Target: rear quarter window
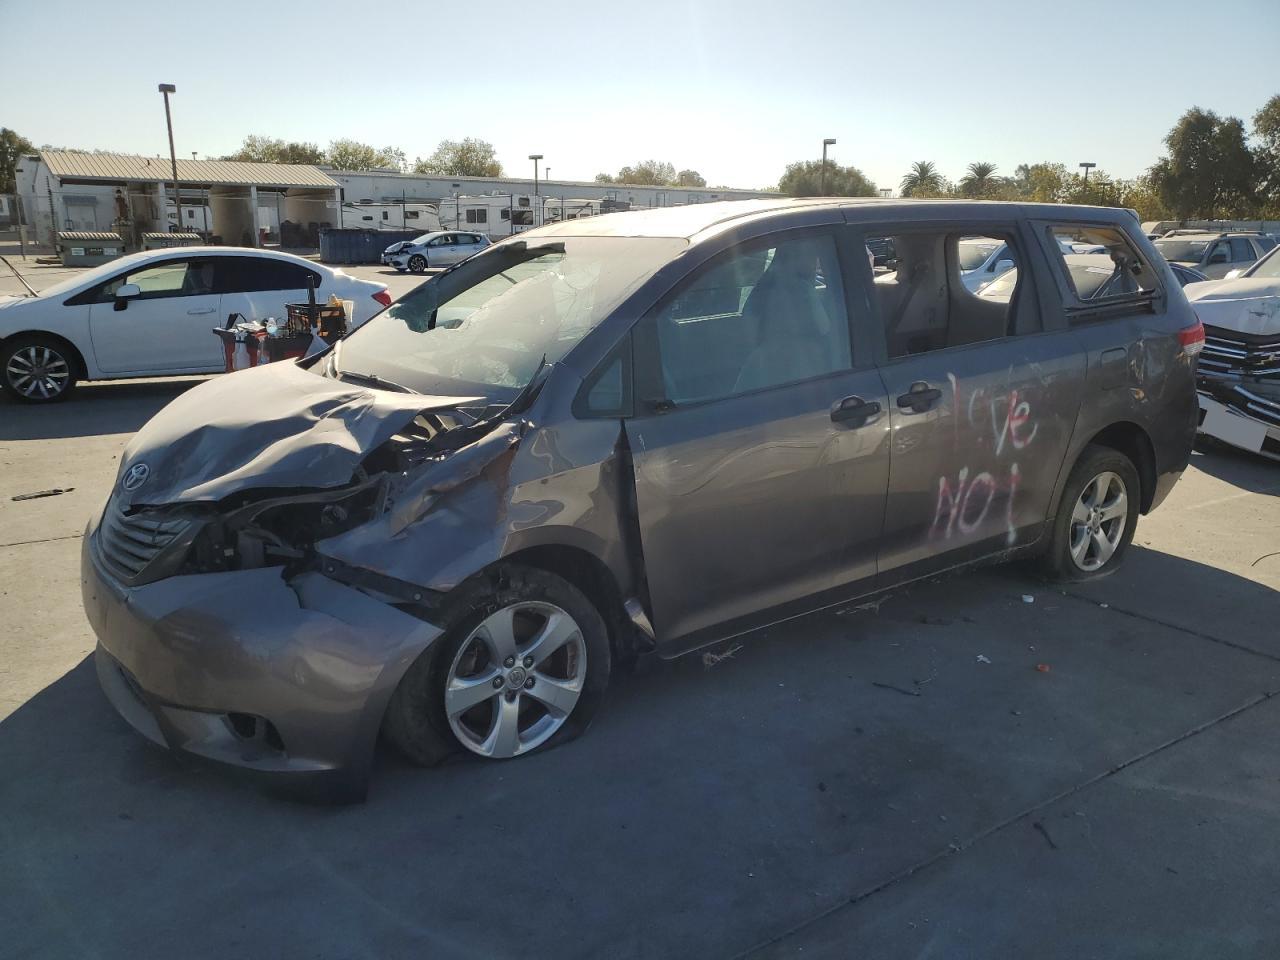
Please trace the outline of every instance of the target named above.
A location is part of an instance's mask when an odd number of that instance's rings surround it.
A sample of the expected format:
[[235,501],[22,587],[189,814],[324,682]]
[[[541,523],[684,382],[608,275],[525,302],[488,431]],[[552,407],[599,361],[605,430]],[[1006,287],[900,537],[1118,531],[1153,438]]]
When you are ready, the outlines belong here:
[[[1123,230],[1115,226],[1084,224],[1054,224],[1047,227],[1047,247],[1069,316],[1075,322],[1093,318],[1103,311],[1129,306],[1138,310],[1150,309],[1151,302],[1161,291],[1159,276],[1153,265],[1146,260]],[[1101,248],[1101,252],[1078,254],[1064,251],[1082,246]]]

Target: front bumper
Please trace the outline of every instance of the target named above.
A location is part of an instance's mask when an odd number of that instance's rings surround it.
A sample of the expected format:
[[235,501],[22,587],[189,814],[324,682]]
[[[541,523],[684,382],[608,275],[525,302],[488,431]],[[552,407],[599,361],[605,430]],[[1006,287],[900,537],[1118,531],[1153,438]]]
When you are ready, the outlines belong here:
[[82,592],[86,614],[98,638],[96,664],[102,689],[124,719],[150,740],[176,751],[317,786],[340,799],[363,799],[385,706],[406,669],[440,635],[440,629],[363,593],[312,572],[286,582],[279,567],[174,577],[130,589],[119,584],[102,568],[96,545],[96,524],[89,525],[82,550]]
[[1233,446],[1276,460],[1280,460],[1280,425],[1275,425],[1251,416],[1232,406],[1227,405],[1201,390],[1198,394],[1200,410],[1199,432],[1216,438]]

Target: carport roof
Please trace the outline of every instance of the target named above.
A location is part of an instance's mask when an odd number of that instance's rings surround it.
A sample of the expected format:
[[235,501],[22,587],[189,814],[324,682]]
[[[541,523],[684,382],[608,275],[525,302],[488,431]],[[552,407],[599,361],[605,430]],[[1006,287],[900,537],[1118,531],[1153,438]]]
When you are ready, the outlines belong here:
[[[315,166],[303,165],[215,160],[195,160],[177,159],[178,180],[183,183],[245,186],[338,188],[338,183]],[[40,155],[51,172],[60,179],[129,182],[167,182],[173,178],[169,158],[151,158],[133,155],[52,150],[43,150]]]

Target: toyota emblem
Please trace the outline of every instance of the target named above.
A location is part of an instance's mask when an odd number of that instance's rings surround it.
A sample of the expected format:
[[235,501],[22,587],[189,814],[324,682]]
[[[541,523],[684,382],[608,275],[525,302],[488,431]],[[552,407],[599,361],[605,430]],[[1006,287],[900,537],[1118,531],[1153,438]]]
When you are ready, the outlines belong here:
[[150,472],[148,465],[140,462],[133,465],[127,470],[121,483],[122,491],[131,492],[138,490],[148,480]]

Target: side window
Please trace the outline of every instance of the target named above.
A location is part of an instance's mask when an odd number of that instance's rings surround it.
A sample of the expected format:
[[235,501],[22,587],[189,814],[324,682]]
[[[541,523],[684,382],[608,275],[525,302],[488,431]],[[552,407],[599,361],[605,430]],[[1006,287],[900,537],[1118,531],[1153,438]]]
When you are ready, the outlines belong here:
[[1087,319],[1087,312],[1092,309],[1126,301],[1145,302],[1159,290],[1156,271],[1140,255],[1120,228],[1086,225],[1055,225],[1050,228],[1050,240],[1055,249],[1061,250],[1063,240],[1073,243],[1103,248],[1105,252],[1081,254],[1059,254],[1057,264],[1066,287],[1068,312],[1075,319]]
[[873,287],[890,359],[1039,331],[1040,321],[1034,295],[1023,295],[1034,280],[1017,267],[1025,258],[1020,255],[1018,238],[1012,228],[1006,232],[986,226],[966,229],[964,223],[942,229],[922,229],[891,236],[869,236],[865,241],[872,251],[885,248],[895,251],[894,270],[876,272]]
[[574,403],[574,415],[584,418],[626,416],[630,414],[631,401],[630,390],[630,342],[629,338],[588,377]]
[[314,286],[318,287],[322,279],[320,275],[298,264],[261,257],[218,257],[218,292],[225,293],[258,292],[285,290],[301,290],[306,289],[309,275]]
[[1256,259],[1256,255],[1250,242],[1247,238],[1233,238],[1229,240],[1231,253],[1230,262],[1248,262]]
[[1230,262],[1230,247],[1227,241],[1217,241],[1211,248],[1205,262],[1209,264]]
[[116,290],[125,284],[135,284],[142,290],[138,299],[153,299],[203,295],[215,292],[213,260],[171,260],[138,269],[116,277],[104,284],[94,302],[109,302],[114,299]]
[[442,247],[450,244],[451,240],[449,234],[432,239],[428,244],[429,247]]
[[829,235],[752,242],[731,250],[699,274],[652,314],[666,399],[678,405],[720,399],[751,391],[801,381],[849,368],[852,362],[848,317],[834,238]]
[[1262,252],[1264,253],[1268,252],[1276,246],[1276,242],[1272,237],[1265,235],[1255,238]]

